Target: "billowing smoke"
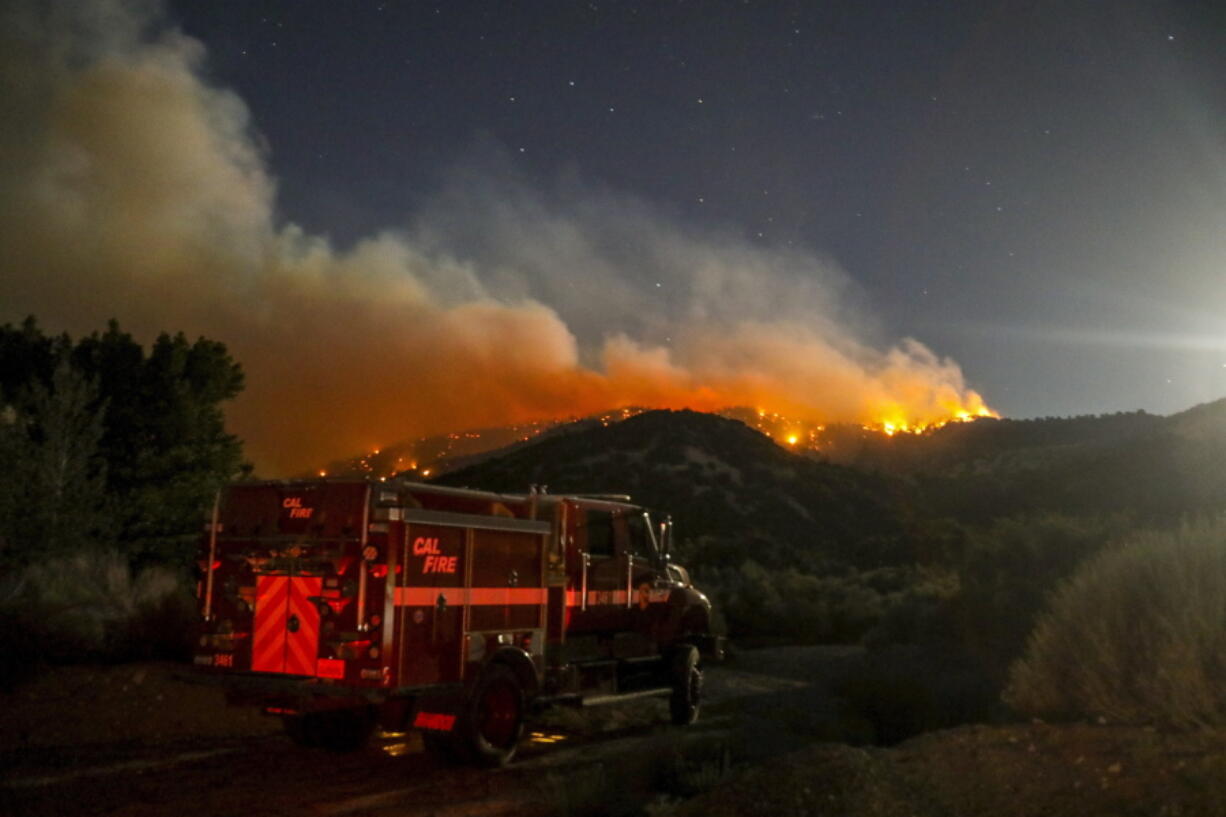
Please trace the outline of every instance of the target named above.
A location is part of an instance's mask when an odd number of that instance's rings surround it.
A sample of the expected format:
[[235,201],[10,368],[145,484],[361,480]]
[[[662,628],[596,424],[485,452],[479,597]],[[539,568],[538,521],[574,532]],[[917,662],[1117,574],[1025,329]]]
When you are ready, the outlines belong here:
[[243,100],[205,80],[203,45],[161,24],[156,4],[109,2],[11,5],[0,22],[0,321],[34,314],[51,330],[92,331],[112,317],[146,341],[163,329],[223,340],[248,372],[248,386],[230,416],[263,474],[292,471],[375,446],[423,434],[524,420],[585,414],[624,405],[697,408],[760,407],[818,421],[926,423],[985,410],[956,365],[908,338],[881,351],[854,317],[855,290],[833,264],[808,252],[758,247],[733,236],[688,228],[641,201],[569,181],[548,192],[532,191],[485,154],[454,172],[452,182],[399,229],[381,232],[342,251],[277,217],[276,188]]

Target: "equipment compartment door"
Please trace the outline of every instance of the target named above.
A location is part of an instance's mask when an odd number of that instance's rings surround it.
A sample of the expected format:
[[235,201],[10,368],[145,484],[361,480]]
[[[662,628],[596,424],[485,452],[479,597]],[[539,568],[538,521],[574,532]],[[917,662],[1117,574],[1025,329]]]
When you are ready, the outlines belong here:
[[257,580],[251,667],[253,671],[314,676],[316,672],[320,629],[320,613],[311,597],[318,598],[322,590],[322,577],[307,577],[276,575],[260,575]]
[[462,673],[461,636],[467,601],[465,587],[468,559],[468,534],[465,528],[412,522],[407,526],[403,552],[399,561],[403,568],[396,578],[395,599],[397,620],[399,677],[404,685],[418,685],[459,680]]
[[543,572],[545,537],[535,532],[475,529],[473,533],[474,539],[471,588],[469,592],[470,612],[469,631],[512,631],[543,628],[546,597]]

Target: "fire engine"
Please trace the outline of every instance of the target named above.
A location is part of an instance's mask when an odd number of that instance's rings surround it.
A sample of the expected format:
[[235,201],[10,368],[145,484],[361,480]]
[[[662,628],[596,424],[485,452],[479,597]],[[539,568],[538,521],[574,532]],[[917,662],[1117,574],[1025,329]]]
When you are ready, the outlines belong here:
[[385,481],[330,479],[233,484],[220,492],[202,540],[199,591],[201,628],[194,659],[201,672],[226,687],[230,703],[257,705],[280,718],[294,742],[341,751],[361,747],[375,728],[420,730],[427,748],[470,762],[501,766],[513,756],[529,712],[551,704],[590,705],[649,695],[668,695],[671,720],[680,725],[695,721],[700,705],[703,657],[718,656],[722,645],[710,630],[711,606],[680,565],[670,561],[671,519],[654,524],[647,512],[622,495],[552,495],[535,487],[523,495],[435,486],[396,478]]

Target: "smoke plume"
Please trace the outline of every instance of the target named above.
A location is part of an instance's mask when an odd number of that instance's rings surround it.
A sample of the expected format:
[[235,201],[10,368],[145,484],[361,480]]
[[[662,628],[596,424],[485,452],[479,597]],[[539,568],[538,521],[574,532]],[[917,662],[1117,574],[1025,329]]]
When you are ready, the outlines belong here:
[[225,341],[248,374],[248,387],[229,415],[263,474],[284,473],[420,434],[599,411],[623,405],[697,408],[760,407],[813,420],[921,424],[986,410],[956,364],[908,338],[893,344],[876,343],[856,315],[854,288],[832,263],[809,252],[759,246],[732,235],[687,227],[643,201],[570,181],[546,192],[531,190],[483,151],[398,229],[379,232],[342,250],[278,217],[275,185],[248,109],[237,95],[208,81],[204,46],[163,23],[156,3],[108,2],[11,5],[0,21],[0,320],[16,321],[31,313],[55,331],[92,332],[112,317],[145,341],[163,329]]

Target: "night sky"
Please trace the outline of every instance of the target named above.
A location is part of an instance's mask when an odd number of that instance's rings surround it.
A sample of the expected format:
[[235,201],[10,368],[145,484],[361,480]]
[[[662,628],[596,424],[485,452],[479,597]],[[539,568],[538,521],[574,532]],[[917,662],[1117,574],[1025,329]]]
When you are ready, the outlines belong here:
[[998,410],[1018,417],[1144,408],[1167,413],[1226,393],[1226,16],[1211,3],[516,2],[338,3],[292,1],[280,3],[175,3],[174,17],[209,46],[213,74],[243,95],[269,145],[284,215],[343,243],[408,218],[456,165],[493,150],[532,186],[547,192],[568,174],[652,201],[688,221],[728,228],[761,243],[805,246],[832,258],[857,282],[890,333],[915,336],[955,360]]
[[[429,327],[393,347],[456,330],[461,312],[495,310],[464,325],[511,326],[511,336],[541,316],[582,382],[503,417],[473,411],[456,423],[547,415],[628,358],[634,373],[599,394],[644,401],[667,375],[693,395],[724,376],[723,394],[779,395],[778,383],[811,375],[831,392],[858,378],[883,384],[877,404],[920,396],[916,377],[964,407],[978,399],[1007,417],[1047,416],[1143,409],[1165,414],[1226,395],[1226,21],[1221,3],[507,2],[103,2],[20,12],[6,22],[7,121],[0,145],[13,146],[3,207],[12,214],[56,184],[54,218],[8,228],[19,249],[0,253],[0,280],[12,293],[0,320],[36,313],[51,330],[87,331],[113,315],[139,332],[181,328],[226,340],[256,374],[322,325],[395,326],[365,262],[396,290],[409,277]],[[295,292],[295,312],[260,312],[277,275]],[[761,356],[794,357],[817,337],[816,363],[762,372]],[[115,215],[166,223],[142,236],[102,222]],[[459,345],[485,363],[508,343],[489,338]],[[304,274],[347,294],[324,308]],[[437,417],[406,420],[405,435],[439,429]],[[302,394],[342,391],[317,372]],[[455,387],[441,380],[414,393],[416,402]],[[862,409],[841,404],[818,410],[844,420]],[[224,292],[242,301],[249,312],[236,324]],[[109,61],[135,68],[122,77],[95,70]],[[784,409],[820,401],[787,394]],[[167,81],[186,101],[148,87]],[[535,362],[515,381],[532,389]],[[773,315],[788,331],[768,338]],[[390,429],[392,411],[371,423]]]

